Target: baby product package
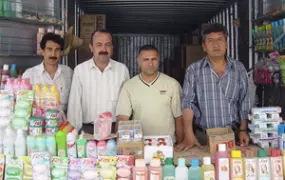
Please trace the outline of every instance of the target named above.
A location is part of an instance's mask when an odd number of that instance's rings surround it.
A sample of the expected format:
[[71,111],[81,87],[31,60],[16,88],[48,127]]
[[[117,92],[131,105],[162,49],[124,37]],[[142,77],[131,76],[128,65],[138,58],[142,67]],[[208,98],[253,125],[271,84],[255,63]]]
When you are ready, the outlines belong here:
[[115,180],[116,178],[116,157],[108,156],[99,156],[97,161],[96,165],[98,169],[100,174],[99,178],[101,178],[103,180]]
[[112,121],[112,113],[110,112],[105,112],[101,114],[100,114],[98,118],[95,120],[94,125],[94,138],[97,140],[102,140],[106,138],[111,135]]
[[52,180],[67,180],[68,161],[68,158],[66,157],[52,157],[51,163],[52,165],[51,173],[52,177]]
[[33,180],[49,180],[51,179],[51,175],[50,168],[51,167],[50,162],[51,158],[49,153],[45,152],[36,152],[38,153],[33,153],[31,157],[32,161],[33,176]]
[[98,179],[99,177],[99,173],[95,165],[96,165],[96,159],[92,158],[85,158],[81,159],[81,176],[80,180],[85,180]]
[[32,171],[31,159],[30,156],[23,156],[21,157],[23,161],[23,180],[33,180]]
[[4,176],[4,170],[5,160],[5,156],[2,154],[0,154],[0,180],[3,180]]
[[6,127],[10,122],[13,114],[14,104],[14,98],[13,93],[12,93],[8,90],[0,90],[0,128]]
[[69,159],[68,164],[68,180],[80,180],[81,172],[81,159],[73,158],[71,159]]
[[135,164],[134,160],[135,162],[134,156],[124,155],[117,155],[116,158],[117,158],[117,162],[116,165],[117,169],[116,173],[117,175],[117,179],[123,178],[124,179],[128,180],[132,180],[132,168],[133,168]]
[[5,180],[9,180],[16,179],[14,180],[20,179],[18,180],[22,179],[23,171],[23,163],[22,159],[16,156],[9,155],[7,156],[6,157],[6,161],[5,161],[6,166],[5,171]]
[[34,97],[34,91],[30,90],[21,90],[17,92],[17,101],[15,107],[14,116],[13,114],[12,124],[14,129],[21,129],[28,130],[28,120],[31,114],[33,101]]

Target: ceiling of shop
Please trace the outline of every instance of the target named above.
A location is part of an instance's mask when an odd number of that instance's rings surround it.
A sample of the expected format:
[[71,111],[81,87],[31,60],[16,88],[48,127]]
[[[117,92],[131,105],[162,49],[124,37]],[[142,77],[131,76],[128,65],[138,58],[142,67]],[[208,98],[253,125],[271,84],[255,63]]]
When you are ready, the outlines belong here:
[[142,33],[180,33],[195,29],[200,24],[207,21],[216,13],[228,3],[234,0],[161,0],[154,1],[150,0],[79,0],[80,5],[86,14],[107,14],[107,26],[112,32]]

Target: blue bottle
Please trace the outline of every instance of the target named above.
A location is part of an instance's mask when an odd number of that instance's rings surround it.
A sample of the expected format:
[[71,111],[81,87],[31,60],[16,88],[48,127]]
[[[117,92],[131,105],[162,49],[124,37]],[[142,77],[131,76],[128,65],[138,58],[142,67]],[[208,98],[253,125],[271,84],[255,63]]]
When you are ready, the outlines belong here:
[[191,162],[191,167],[189,168],[188,175],[188,180],[202,180],[201,173],[201,168],[199,166],[199,159],[197,159],[193,158]]
[[107,141],[106,148],[106,156],[116,156],[117,152],[117,147],[116,143],[114,139],[111,139]]

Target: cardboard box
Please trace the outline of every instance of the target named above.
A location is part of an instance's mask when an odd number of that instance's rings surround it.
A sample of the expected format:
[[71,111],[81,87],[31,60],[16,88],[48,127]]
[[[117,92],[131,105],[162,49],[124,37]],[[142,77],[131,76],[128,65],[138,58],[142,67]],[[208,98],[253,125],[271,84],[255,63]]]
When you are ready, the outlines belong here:
[[131,155],[135,157],[137,159],[143,159],[144,157],[144,145],[143,141],[140,141],[136,142],[117,142],[117,155]]
[[186,68],[192,63],[202,59],[202,58],[206,56],[206,55],[201,46],[197,45],[186,45]]
[[85,38],[91,39],[90,38],[92,33],[97,29],[96,26],[97,26],[96,15],[84,15],[80,17],[80,38],[86,39]]
[[216,152],[218,149],[218,145],[221,144],[226,144],[228,150],[231,150],[235,148],[235,136],[233,131],[232,128],[228,127],[224,128],[218,128],[206,129],[208,146],[209,147],[208,150],[210,153],[216,153]]
[[102,14],[96,14],[96,23],[97,29],[106,29],[106,15]]

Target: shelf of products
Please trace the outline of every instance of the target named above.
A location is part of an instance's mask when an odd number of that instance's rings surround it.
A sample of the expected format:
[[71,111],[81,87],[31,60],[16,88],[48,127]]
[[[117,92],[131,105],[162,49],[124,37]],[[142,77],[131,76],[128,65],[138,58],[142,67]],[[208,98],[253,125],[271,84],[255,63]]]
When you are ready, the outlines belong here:
[[26,16],[26,19],[24,16],[23,18],[11,17],[0,16],[0,20],[4,20],[9,21],[23,23],[35,25],[48,26],[61,26],[62,24],[62,22],[61,21],[54,18],[50,18],[49,20],[42,20],[40,19],[36,16]]

